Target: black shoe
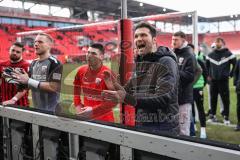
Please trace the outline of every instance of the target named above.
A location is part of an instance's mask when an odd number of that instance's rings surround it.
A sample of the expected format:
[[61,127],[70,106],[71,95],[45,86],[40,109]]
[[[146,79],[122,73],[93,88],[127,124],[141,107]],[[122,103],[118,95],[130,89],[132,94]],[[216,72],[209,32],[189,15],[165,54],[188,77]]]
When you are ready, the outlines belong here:
[[240,131],[240,124],[239,124],[235,127],[235,131]]

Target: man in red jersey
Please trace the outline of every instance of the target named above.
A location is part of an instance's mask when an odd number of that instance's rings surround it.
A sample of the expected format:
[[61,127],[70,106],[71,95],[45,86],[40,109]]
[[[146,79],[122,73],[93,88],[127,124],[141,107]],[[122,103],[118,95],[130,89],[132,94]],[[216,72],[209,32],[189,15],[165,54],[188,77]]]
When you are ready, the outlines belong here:
[[7,78],[8,74],[11,78],[11,72],[15,70],[19,71],[24,70],[28,73],[29,64],[27,61],[23,60],[22,56],[24,49],[24,45],[18,42],[14,42],[16,43],[13,43],[11,47],[10,46],[9,57],[10,59],[4,62],[0,63],[0,81],[2,99],[1,103],[4,105],[15,104],[21,106],[27,106],[29,105],[28,96],[28,91],[26,90],[18,90],[16,85],[16,81],[10,78]]
[[[87,59],[88,65],[81,66],[78,71],[75,77],[74,84],[74,104],[76,107],[77,114],[82,115],[90,112],[91,118],[104,121],[113,122],[114,120],[112,109],[115,105],[115,104],[103,101],[101,94],[102,90],[107,90],[105,89],[113,90],[112,86],[109,84],[107,79],[109,76],[113,76],[111,70],[107,67],[103,65],[104,52],[104,48],[100,43],[95,43],[90,46],[87,53]],[[81,99],[81,95],[83,95],[83,102]]]

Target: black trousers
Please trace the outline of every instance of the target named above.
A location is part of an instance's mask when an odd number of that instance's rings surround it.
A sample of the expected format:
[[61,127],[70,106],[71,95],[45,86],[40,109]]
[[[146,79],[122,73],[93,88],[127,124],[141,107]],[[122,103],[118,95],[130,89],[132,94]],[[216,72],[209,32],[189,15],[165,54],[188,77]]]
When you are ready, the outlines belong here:
[[0,159],[4,159],[4,152],[3,145],[4,147],[3,142],[3,120],[1,116],[0,119]]
[[240,125],[240,93],[237,93],[237,115],[238,125]]
[[212,80],[210,84],[210,89],[211,105],[211,109],[210,114],[215,115],[216,115],[217,106],[218,94],[220,94],[223,104],[224,108],[224,112],[223,110],[222,114],[224,117],[225,115],[225,119],[228,120],[229,116],[230,97],[229,96],[229,80]]
[[196,103],[197,108],[199,116],[200,123],[201,127],[206,127],[206,119],[203,103],[204,101],[203,88],[194,88],[193,91],[193,98],[194,100],[193,105],[192,103],[193,109],[192,108],[194,120],[195,120],[195,111],[194,102]]

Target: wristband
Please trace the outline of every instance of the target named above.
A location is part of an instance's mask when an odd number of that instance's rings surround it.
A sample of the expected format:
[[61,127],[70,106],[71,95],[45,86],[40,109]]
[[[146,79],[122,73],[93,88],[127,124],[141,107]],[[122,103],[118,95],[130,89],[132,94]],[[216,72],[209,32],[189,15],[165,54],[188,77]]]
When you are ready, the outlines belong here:
[[28,82],[28,86],[32,87],[37,89],[39,86],[40,82],[31,78],[29,78]]

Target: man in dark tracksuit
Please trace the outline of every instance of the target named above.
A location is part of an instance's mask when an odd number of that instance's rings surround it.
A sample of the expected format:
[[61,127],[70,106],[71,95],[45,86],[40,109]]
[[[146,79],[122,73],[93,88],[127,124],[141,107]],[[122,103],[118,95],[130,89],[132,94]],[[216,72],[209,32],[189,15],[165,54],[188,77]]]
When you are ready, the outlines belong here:
[[178,98],[180,117],[180,134],[189,136],[190,134],[190,122],[192,114],[191,115],[192,106],[191,106],[193,99],[193,84],[195,76],[195,70],[197,65],[196,60],[193,53],[191,48],[187,45],[186,37],[185,33],[181,32],[175,32],[172,38],[172,46],[177,57],[178,66],[180,79],[179,83],[178,92]]
[[240,58],[237,62],[237,63],[234,74],[234,85],[236,86],[237,100],[237,118],[238,122],[236,127],[235,129],[236,131],[240,131]]
[[[224,118],[224,124],[228,125],[230,124],[229,117],[229,108],[230,104],[229,95],[229,77],[232,77],[236,62],[236,57],[228,50],[230,49],[225,48],[225,40],[219,37],[215,40],[216,48],[215,50],[214,50],[207,56],[206,61],[206,66],[208,70],[209,73],[208,80],[210,84],[211,108],[209,117],[210,117],[209,121],[212,122],[217,121],[216,117],[217,103],[218,93],[221,97],[223,102],[224,108],[224,112],[223,110],[222,114]],[[232,70],[230,73],[230,66],[232,64]]]
[[178,68],[175,55],[171,50],[166,47],[161,46],[157,48],[156,45],[156,29],[147,22],[141,22],[135,27],[134,40],[136,48],[136,57],[135,61],[136,65],[133,76],[129,80],[124,87],[124,88],[113,79],[112,83],[116,90],[117,91],[112,91],[106,90],[102,92],[103,99],[127,104],[134,106],[136,110],[135,122],[138,129],[150,131],[153,133],[165,132],[175,134],[179,134],[179,117],[178,94]]

